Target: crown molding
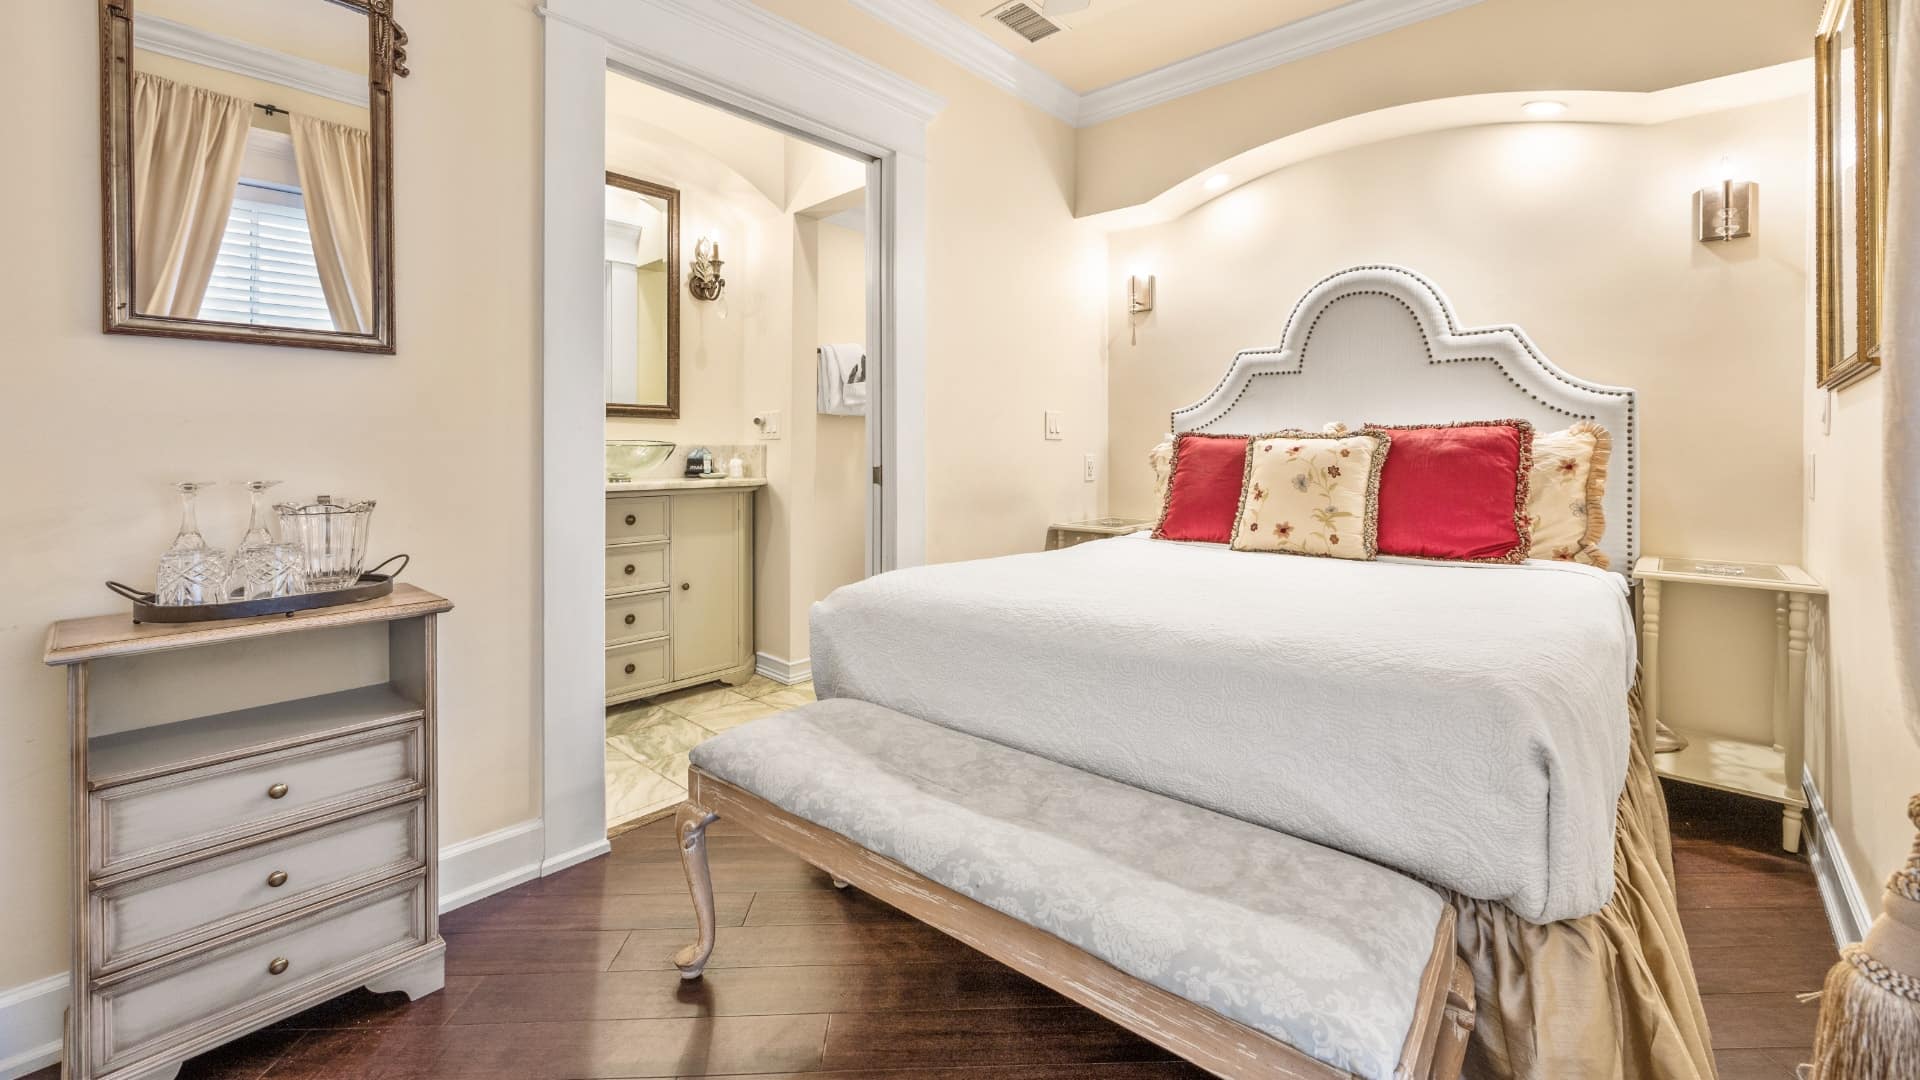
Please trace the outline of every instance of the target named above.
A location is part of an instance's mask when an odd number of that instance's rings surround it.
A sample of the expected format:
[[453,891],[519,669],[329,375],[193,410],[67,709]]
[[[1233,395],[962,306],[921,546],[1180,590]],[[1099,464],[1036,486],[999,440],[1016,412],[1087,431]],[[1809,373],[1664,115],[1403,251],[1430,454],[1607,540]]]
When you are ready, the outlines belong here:
[[369,80],[367,76],[253,44],[159,16],[136,12],[134,16],[134,48],[140,49],[261,80],[363,108],[369,107]]
[[1469,6],[1480,0],[1353,0],[1340,6],[1090,92],[1082,96],[1079,126],[1090,126]]
[[933,0],[849,0],[853,4],[994,85],[1076,127],[1088,127],[1467,6],[1480,0],[1353,0],[1338,7],[1080,95]]
[[931,0],[850,0],[851,5],[868,13],[994,85],[1069,124],[1078,126],[1082,96],[1039,68],[1022,59],[959,16]]

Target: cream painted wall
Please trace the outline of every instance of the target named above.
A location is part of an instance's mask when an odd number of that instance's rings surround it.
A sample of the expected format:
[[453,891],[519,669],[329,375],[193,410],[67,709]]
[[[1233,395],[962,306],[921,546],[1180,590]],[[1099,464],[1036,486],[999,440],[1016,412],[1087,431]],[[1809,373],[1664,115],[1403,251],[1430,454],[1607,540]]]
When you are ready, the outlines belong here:
[[[816,531],[809,592],[814,600],[865,576],[865,535],[868,482],[866,459],[867,420],[863,417],[816,414],[813,514]],[[866,331],[866,286],[864,234],[823,221],[817,225],[817,343],[864,343]],[[806,383],[807,390],[817,392],[817,364],[813,379]]]
[[[1104,503],[1107,433],[1104,307],[1104,236],[1090,224],[1072,219],[1075,132],[1061,122],[1001,92],[841,0],[759,0],[761,5],[944,96],[948,104],[929,127],[929,221],[927,403],[928,560],[945,561],[1040,549],[1048,523],[1096,515]],[[1066,413],[1065,439],[1045,442],[1041,415],[1049,408]],[[1080,459],[1095,454],[1100,482],[1083,483]]]
[[1467,7],[1078,131],[1077,213],[1087,215],[1134,205],[1243,151],[1333,120],[1409,102],[1500,91],[1609,90],[1652,91],[1807,57],[1820,6],[1816,0],[1616,0],[1483,0]]
[[[1807,132],[1805,100],[1792,100],[1649,127],[1517,124],[1443,131],[1357,148],[1293,166],[1240,188],[1171,223],[1114,235],[1109,273],[1112,512],[1147,517],[1155,513],[1145,452],[1168,431],[1169,410],[1198,400],[1215,384],[1236,349],[1278,341],[1292,303],[1313,281],[1351,265],[1382,260],[1416,268],[1448,292],[1465,324],[1516,322],[1559,366],[1584,377],[1641,391],[1643,551],[1737,559],[1796,559],[1800,556],[1800,397]],[[1675,588],[1663,614],[1663,684],[1667,714],[1687,726],[1759,735],[1766,729],[1773,614],[1769,597]],[[1691,240],[1691,192],[1705,183],[1722,155],[1732,155],[1763,191],[1758,237],[1722,248]],[[1157,310],[1141,319],[1138,346],[1127,345],[1124,276],[1136,266],[1158,274]]]
[[6,912],[10,943],[0,951],[0,989],[47,976],[66,968],[67,748],[63,679],[39,663],[45,626],[55,619],[125,609],[99,585],[105,579],[146,582],[178,519],[171,480],[219,479],[201,519],[212,541],[232,544],[244,526],[244,480],[278,477],[286,493],[345,492],[379,499],[371,540],[376,553],[411,552],[411,580],[452,597],[458,607],[441,621],[442,841],[455,843],[536,815],[538,612],[540,26],[528,0],[472,0],[457,7],[416,3],[406,14],[413,77],[396,86],[398,355],[392,357],[102,335],[100,306],[96,4],[18,4],[0,48],[0,99],[10,140],[32,150],[33,167],[0,171],[0,305],[6,321],[7,388],[0,398],[0,459],[10,463],[0,526],[0,702],[0,911]]
[[1821,791],[1836,836],[1870,912],[1879,912],[1885,878],[1902,863],[1913,843],[1913,829],[1904,812],[1907,799],[1920,789],[1920,753],[1904,721],[1889,608],[1883,505],[1883,380],[1877,375],[1833,395],[1814,387],[1811,363],[1802,376],[1806,390],[1805,447],[1813,462],[1814,479],[1806,506],[1806,568],[1830,589],[1824,613],[1817,608],[1811,629],[1808,728],[1814,739],[1808,761]]

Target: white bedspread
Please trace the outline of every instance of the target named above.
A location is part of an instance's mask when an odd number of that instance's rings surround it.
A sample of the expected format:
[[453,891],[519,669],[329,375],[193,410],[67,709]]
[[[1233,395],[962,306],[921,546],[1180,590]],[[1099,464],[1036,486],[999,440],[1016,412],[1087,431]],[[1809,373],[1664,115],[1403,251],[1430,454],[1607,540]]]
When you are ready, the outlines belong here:
[[1389,560],[1370,563],[1253,553],[1134,536],[1050,552],[902,570],[842,588],[812,608],[811,662],[819,696],[861,699],[1377,861],[1474,897],[1502,901],[1529,921],[1546,922],[1594,913],[1611,898],[1613,821],[1629,754],[1628,694],[1634,671],[1633,628],[1622,577],[1583,566],[1538,562],[1506,567]]

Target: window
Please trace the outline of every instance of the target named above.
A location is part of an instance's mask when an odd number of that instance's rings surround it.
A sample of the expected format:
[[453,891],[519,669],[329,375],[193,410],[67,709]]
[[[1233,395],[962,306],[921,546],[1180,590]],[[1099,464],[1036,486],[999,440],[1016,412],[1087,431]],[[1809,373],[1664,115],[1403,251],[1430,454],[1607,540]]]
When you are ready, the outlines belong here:
[[335,329],[319,279],[302,198],[297,190],[242,180],[225,231],[213,274],[199,315],[200,319],[328,331]]

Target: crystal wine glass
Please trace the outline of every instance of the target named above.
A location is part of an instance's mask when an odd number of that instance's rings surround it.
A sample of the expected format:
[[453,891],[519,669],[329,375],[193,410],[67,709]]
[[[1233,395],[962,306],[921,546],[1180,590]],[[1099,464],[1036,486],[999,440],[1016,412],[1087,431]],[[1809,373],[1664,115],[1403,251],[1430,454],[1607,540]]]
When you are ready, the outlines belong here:
[[236,552],[226,591],[231,598],[251,600],[293,595],[304,591],[301,550],[298,545],[281,543],[274,535],[273,521],[264,495],[280,481],[251,481],[246,486],[252,499],[249,526]]
[[167,552],[163,554],[158,567],[157,602],[166,605],[188,605],[220,602],[226,581],[228,560],[224,552],[210,546],[199,531],[196,510],[196,496],[200,490],[212,486],[212,482],[181,482],[174,485],[181,494],[182,515],[180,528]]

